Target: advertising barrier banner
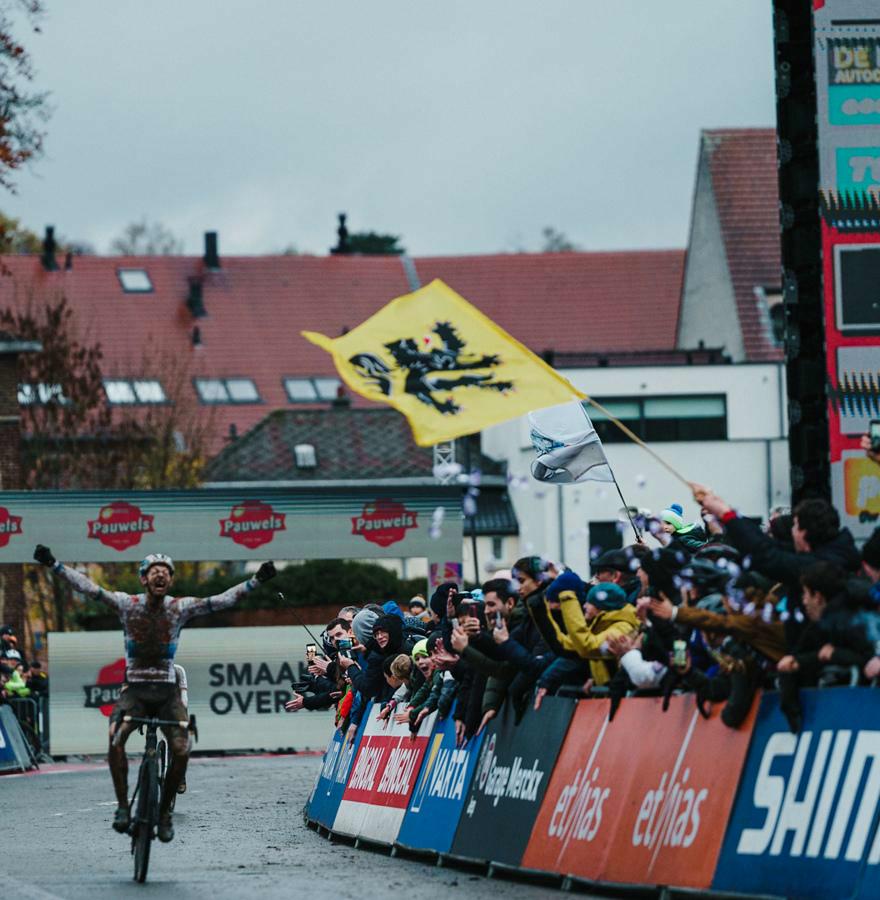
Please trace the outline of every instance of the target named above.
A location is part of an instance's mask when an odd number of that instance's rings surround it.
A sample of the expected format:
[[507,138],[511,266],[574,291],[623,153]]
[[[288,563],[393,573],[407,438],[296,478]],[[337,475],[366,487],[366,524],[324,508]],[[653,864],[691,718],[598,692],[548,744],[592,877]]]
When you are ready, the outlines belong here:
[[23,771],[32,767],[30,756],[25,739],[15,715],[9,706],[0,706],[0,771]]
[[[183,631],[176,661],[185,667],[188,683],[189,712],[196,714],[199,731],[198,750],[320,749],[326,746],[333,724],[332,712],[302,710],[293,715],[284,713],[284,703],[291,698],[291,682],[307,678],[303,646],[312,640],[303,627],[285,626],[242,628],[188,628]],[[53,755],[106,753],[108,719],[125,675],[122,627],[118,631],[49,633],[49,671],[52,687],[49,704],[51,726],[50,751]],[[143,745],[143,737],[133,734],[126,747],[136,753]]]
[[500,715],[491,721],[487,729],[462,817],[452,845],[452,854],[463,857],[519,865],[527,844],[576,705],[574,700],[553,697],[546,698],[538,711],[529,710],[520,724],[515,724],[513,712],[506,703]]
[[877,828],[880,793],[880,693],[876,689],[802,690],[804,726],[799,736],[792,734],[780,709],[778,695],[768,694],[762,700],[748,757],[713,885],[717,888],[828,900],[858,896],[867,898],[880,896],[880,833]]
[[711,883],[751,733],[754,712],[738,731],[722,724],[718,706],[705,721],[695,707],[693,696],[674,696],[666,713],[658,697],[623,700],[612,723],[608,721],[609,701],[592,701],[579,703],[521,863],[526,867],[574,875],[595,880],[705,888]]
[[397,724],[392,720],[382,721],[378,718],[381,708],[377,703],[370,711],[333,827],[334,832],[390,844],[396,840],[434,727],[436,712],[424,719],[416,736],[411,734],[408,724]]
[[472,738],[462,747],[456,747],[455,722],[451,715],[437,725],[430,739],[422,767],[397,839],[398,843],[407,847],[434,850],[444,854],[450,850],[476,766],[483,740],[483,734]]
[[351,769],[368,718],[369,708],[363,719],[353,742],[345,742],[345,736],[339,730],[335,730],[324,756],[318,778],[307,807],[307,817],[328,829],[332,829]]

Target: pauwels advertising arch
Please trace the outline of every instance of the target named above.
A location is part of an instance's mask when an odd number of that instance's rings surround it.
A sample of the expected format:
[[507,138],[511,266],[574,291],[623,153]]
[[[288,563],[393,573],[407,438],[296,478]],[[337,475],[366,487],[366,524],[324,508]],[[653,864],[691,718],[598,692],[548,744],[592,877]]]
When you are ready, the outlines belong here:
[[[460,488],[432,485],[385,488],[337,488],[211,489],[159,492],[0,492],[0,563],[30,563],[35,543],[47,544],[64,563],[138,561],[151,552],[164,552],[180,560],[278,560],[343,558],[372,559],[427,558],[432,584],[461,577],[462,524]],[[325,746],[333,725],[329,712],[301,712],[295,716],[283,716],[284,701],[289,699],[291,682],[305,677],[303,645],[311,639],[301,627],[198,629],[184,635],[176,660],[187,669],[190,711],[198,716],[201,750],[304,748]],[[125,674],[121,631],[49,634],[52,721],[50,753],[99,753],[106,747],[106,720]]]
[[10,491],[0,492],[0,563],[31,563],[35,543],[50,545],[56,558],[69,562],[104,562],[137,561],[152,552],[165,552],[180,560],[231,560],[372,559],[427,558],[432,582],[439,583],[460,574],[462,546],[461,488],[433,486],[206,489],[187,491]]

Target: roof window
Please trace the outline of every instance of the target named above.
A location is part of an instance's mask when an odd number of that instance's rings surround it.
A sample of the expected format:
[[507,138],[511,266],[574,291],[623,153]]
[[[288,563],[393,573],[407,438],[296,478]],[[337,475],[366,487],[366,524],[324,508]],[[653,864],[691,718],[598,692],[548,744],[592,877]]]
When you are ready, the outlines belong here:
[[290,377],[283,379],[284,387],[290,402],[296,403],[303,402],[310,402],[331,401],[336,399],[341,382],[338,378],[328,377]]
[[194,380],[195,387],[200,400],[204,404],[249,403],[257,403],[262,401],[253,379],[241,377],[232,377],[230,378],[198,378]]
[[109,404],[116,405],[159,404],[166,402],[166,396],[160,382],[155,379],[105,379],[103,385]]
[[22,384],[18,386],[18,403],[25,406],[35,404],[44,405],[54,402],[65,404],[69,401],[64,395],[61,385],[41,383],[37,384]]
[[145,269],[117,269],[117,275],[124,293],[148,293],[153,291],[153,286],[149,276]]
[[294,446],[294,454],[296,466],[303,469],[310,468],[316,468],[317,463],[315,447],[310,444],[299,444]]

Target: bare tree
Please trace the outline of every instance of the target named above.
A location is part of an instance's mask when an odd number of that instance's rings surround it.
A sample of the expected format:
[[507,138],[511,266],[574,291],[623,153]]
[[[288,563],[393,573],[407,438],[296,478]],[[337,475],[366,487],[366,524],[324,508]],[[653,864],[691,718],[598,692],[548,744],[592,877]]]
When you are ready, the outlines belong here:
[[150,223],[145,218],[138,222],[134,222],[125,227],[121,235],[111,242],[111,252],[115,254],[132,256],[145,255],[151,256],[158,255],[180,255],[183,251],[183,243],[170,230],[160,223]]
[[582,248],[570,241],[564,233],[555,229],[551,226],[547,226],[542,230],[543,244],[540,252],[548,253],[577,252]]

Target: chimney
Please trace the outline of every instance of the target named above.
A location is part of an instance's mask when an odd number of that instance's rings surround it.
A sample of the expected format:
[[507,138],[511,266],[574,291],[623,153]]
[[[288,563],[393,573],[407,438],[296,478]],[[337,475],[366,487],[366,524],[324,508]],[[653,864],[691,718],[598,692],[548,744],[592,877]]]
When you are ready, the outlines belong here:
[[55,255],[57,247],[54,235],[54,226],[46,226],[42,249],[41,260],[44,270],[49,271],[56,271],[58,267]]
[[346,226],[346,219],[347,217],[345,213],[338,213],[339,225],[337,231],[338,241],[336,247],[330,249],[330,254],[346,254],[350,253],[349,237],[349,233]]
[[194,318],[201,318],[207,315],[203,300],[203,286],[201,277],[196,276],[188,278],[189,287],[189,291],[186,302],[188,308]]
[[72,270],[73,266],[73,252],[68,250],[65,255],[65,265],[64,267],[66,271]]
[[198,348],[202,345],[202,341],[200,328],[198,326],[194,326],[191,333],[191,343],[194,348]]
[[217,270],[221,268],[218,247],[218,232],[210,231],[212,232],[205,232],[205,248],[203,260],[206,267],[211,270]]

